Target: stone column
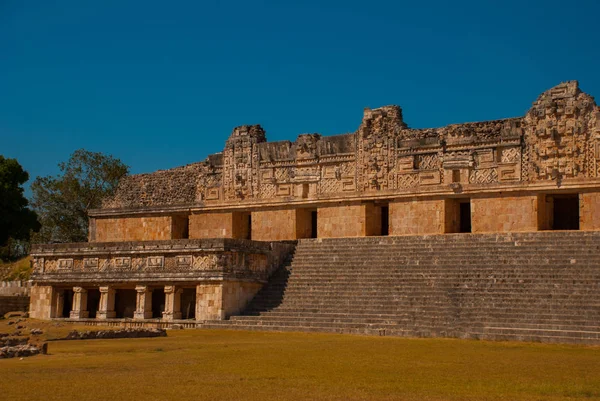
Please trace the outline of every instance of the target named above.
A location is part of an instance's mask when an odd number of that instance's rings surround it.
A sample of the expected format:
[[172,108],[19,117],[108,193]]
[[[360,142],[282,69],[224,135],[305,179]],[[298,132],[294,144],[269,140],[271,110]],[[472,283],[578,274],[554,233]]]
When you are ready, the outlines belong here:
[[163,313],[163,319],[169,321],[180,319],[182,318],[180,299],[181,301],[181,294],[183,290],[174,286],[164,286],[165,298],[165,309]]
[[97,319],[103,319],[114,318],[116,317],[115,304],[115,289],[109,286],[102,286],[104,287],[99,287],[100,295],[99,309],[97,313]]
[[87,290],[81,287],[73,287],[73,300],[72,309],[70,313],[70,319],[80,319],[89,317],[89,312],[86,310],[87,306]]
[[134,313],[134,319],[147,319],[152,318],[152,292],[144,285],[140,285],[135,288],[137,292],[136,305],[136,310]]

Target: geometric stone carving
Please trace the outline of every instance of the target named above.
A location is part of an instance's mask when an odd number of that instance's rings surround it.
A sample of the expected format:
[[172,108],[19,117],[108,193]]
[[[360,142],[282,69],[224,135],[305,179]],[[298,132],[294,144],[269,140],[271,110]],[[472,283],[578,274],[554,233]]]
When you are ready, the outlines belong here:
[[148,256],[147,259],[147,268],[151,270],[156,269],[162,269],[164,266],[164,256]]
[[182,255],[176,257],[176,263],[175,263],[177,268],[191,268],[192,266],[193,259],[192,255]]
[[84,258],[83,261],[83,267],[86,269],[97,269],[99,266],[99,262],[98,258]]
[[131,268],[131,257],[115,257],[113,260],[113,264],[115,268],[120,269],[127,269]]
[[73,267],[73,259],[71,258],[67,258],[69,259],[58,259],[57,268],[60,269],[72,269]]

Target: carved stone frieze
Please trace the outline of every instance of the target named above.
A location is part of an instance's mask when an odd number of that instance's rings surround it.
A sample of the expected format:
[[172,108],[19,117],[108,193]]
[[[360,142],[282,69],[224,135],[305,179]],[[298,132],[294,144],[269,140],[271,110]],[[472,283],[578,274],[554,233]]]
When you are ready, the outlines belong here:
[[302,134],[294,141],[267,142],[264,129],[257,125],[236,127],[226,143],[223,152],[209,156],[205,161],[169,170],[126,177],[113,197],[104,202],[104,208],[133,208],[150,206],[187,205],[206,201],[212,206],[228,203],[293,197],[311,200],[322,194],[343,198],[352,192],[356,195],[393,190],[401,192],[413,191],[421,185],[433,185],[439,173],[440,184],[448,185],[452,182],[448,177],[460,170],[462,185],[593,178],[600,177],[600,111],[593,98],[580,90],[577,81],[559,84],[541,94],[524,117],[450,125],[438,128],[412,129],[405,124],[400,106],[390,106],[364,110],[363,118],[356,132],[339,135]]

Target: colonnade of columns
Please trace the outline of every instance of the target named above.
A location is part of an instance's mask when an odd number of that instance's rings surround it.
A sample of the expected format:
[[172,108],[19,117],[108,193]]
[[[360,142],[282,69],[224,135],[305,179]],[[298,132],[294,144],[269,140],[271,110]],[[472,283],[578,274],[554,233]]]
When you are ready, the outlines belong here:
[[[164,286],[164,309],[162,312],[162,319],[166,321],[178,320],[182,318],[181,305],[181,295],[183,292],[183,288],[172,285]],[[135,309],[133,313],[133,319],[149,319],[153,317],[152,302],[152,292],[153,288],[146,285],[138,285],[135,287],[136,295]],[[98,288],[100,295],[98,307],[96,314],[96,319],[109,319],[114,318],[118,315],[115,308],[116,294],[117,289],[111,286],[102,286]],[[72,319],[84,319],[89,317],[90,313],[88,310],[88,289],[77,285],[73,290],[72,306],[68,317]],[[56,291],[55,301],[54,299],[55,316],[58,317],[63,310],[65,301],[63,292]]]

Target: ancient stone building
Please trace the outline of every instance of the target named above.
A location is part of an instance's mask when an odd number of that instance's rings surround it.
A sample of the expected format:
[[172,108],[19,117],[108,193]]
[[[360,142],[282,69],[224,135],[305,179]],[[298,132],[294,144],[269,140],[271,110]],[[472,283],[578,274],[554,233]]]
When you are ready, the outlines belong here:
[[295,240],[307,238],[394,236],[458,233],[507,233],[549,230],[600,230],[600,109],[591,96],[581,91],[576,81],[562,83],[541,94],[524,117],[454,125],[429,129],[410,129],[404,121],[400,106],[366,109],[356,132],[333,136],[302,134],[294,141],[267,142],[265,131],[259,125],[235,127],[222,152],[210,156],[204,161],[177,168],[126,177],[112,198],[106,199],[101,209],[89,211],[90,243],[41,246],[34,250],[36,286],[32,289],[31,315],[41,318],[69,317],[102,319],[115,317],[212,320],[224,319],[240,311],[292,252]]

